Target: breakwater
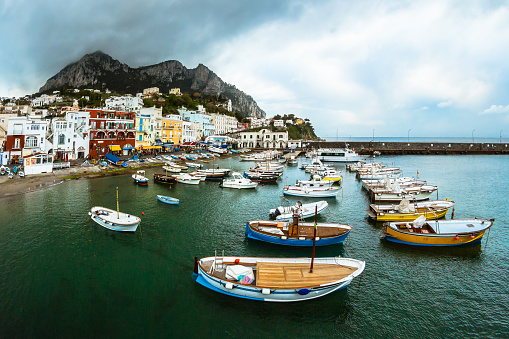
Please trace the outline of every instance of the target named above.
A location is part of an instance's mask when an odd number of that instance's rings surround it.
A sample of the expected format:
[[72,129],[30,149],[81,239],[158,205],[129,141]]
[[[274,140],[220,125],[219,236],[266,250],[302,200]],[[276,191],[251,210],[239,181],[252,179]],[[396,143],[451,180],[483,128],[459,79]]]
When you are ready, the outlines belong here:
[[360,154],[365,155],[371,155],[377,152],[387,155],[427,154],[509,154],[509,143],[463,143],[420,142],[389,142],[363,141],[346,142],[310,142],[307,148],[341,148],[347,146],[353,149]]

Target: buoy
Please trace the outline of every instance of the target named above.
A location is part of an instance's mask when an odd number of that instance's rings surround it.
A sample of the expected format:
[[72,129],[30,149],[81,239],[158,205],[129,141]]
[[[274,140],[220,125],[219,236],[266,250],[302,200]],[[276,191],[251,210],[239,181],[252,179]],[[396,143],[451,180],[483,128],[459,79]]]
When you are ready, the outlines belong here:
[[142,212],[142,215],[144,215],[144,212]]
[[474,235],[471,235],[471,239],[474,239]]
[[71,211],[69,211],[69,215],[71,215]]
[[458,240],[460,238],[457,236],[455,236],[455,240]]
[[235,259],[235,264],[239,264],[240,263],[240,259]]
[[262,185],[263,186],[264,186],[263,182]]

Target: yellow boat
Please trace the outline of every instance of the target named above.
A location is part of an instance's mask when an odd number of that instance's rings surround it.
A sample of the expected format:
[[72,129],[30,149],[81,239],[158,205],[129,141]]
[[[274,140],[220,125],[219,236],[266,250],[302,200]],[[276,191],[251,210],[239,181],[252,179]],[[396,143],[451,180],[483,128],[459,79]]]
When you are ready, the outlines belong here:
[[453,201],[445,200],[440,200],[421,202],[410,203],[407,199],[403,199],[399,205],[387,205],[371,204],[369,209],[367,211],[370,218],[374,220],[382,222],[389,221],[412,221],[420,216],[424,216],[428,220],[432,220],[439,219],[445,216],[450,208],[454,207],[455,203]]
[[493,225],[494,219],[489,220],[483,219],[466,219],[425,221],[423,215],[413,222],[397,222],[387,223],[384,230],[388,241],[410,245],[425,246],[457,246],[473,244],[480,242],[487,229]]

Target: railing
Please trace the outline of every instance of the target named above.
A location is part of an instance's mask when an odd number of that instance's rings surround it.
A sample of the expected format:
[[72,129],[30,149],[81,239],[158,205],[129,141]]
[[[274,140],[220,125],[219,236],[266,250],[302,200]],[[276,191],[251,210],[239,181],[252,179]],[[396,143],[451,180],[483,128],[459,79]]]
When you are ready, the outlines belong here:
[[70,162],[61,162],[59,163],[53,163],[53,169],[59,169],[66,168],[70,168]]

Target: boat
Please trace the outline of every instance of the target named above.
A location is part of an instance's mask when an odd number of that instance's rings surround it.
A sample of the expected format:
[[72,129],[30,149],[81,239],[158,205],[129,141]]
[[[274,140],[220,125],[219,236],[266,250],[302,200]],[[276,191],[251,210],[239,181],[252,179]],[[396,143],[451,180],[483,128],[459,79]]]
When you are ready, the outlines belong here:
[[200,178],[192,176],[186,173],[187,174],[183,174],[176,176],[176,180],[177,182],[182,184],[197,185],[201,182]]
[[203,165],[201,164],[196,163],[186,162],[186,166],[193,168],[203,168]]
[[361,274],[365,266],[365,261],[338,257],[312,258],[269,258],[253,257],[213,256],[199,259],[195,257],[193,276],[196,282],[216,292],[235,297],[260,301],[285,302],[302,301],[317,298],[347,287],[353,279]]
[[103,161],[99,164],[101,164],[101,166],[106,166],[109,164],[105,161]]
[[287,161],[288,165],[297,165],[298,163],[298,159],[294,156],[292,155]]
[[321,176],[317,175],[313,175],[311,179],[309,180],[297,180],[295,186],[300,186],[305,187],[303,186],[310,187],[328,187],[332,186],[334,182],[329,180],[330,181],[325,181]]
[[0,168],[0,175],[5,175],[7,173],[6,168],[5,166],[1,165]]
[[281,245],[296,246],[313,246],[313,242],[317,246],[323,246],[343,243],[353,226],[335,223],[325,223],[299,222],[299,215],[294,215],[292,221],[268,221],[256,220],[247,222],[246,227],[245,234],[248,238],[267,242]]
[[256,188],[258,184],[257,182],[253,182],[248,178],[243,177],[240,173],[236,172],[232,173],[232,178],[228,178],[224,179],[220,185],[221,187],[226,188],[247,189],[252,188]]
[[386,223],[384,231],[387,240],[393,242],[411,245],[424,246],[457,246],[473,244],[480,242],[486,231],[493,225],[494,219],[489,220],[476,218],[472,219],[433,220],[426,221],[424,216],[420,216],[412,222],[394,222]]
[[155,182],[166,184],[169,184],[176,183],[176,179],[175,176],[164,174],[154,174],[153,177]]
[[97,206],[93,207],[89,213],[91,219],[100,225],[111,230],[118,231],[135,232],[137,228],[141,221],[141,218],[125,213],[119,212],[118,195],[118,186],[117,189],[117,209],[116,211],[103,207]]
[[343,162],[341,163],[358,162],[364,160],[359,154],[352,150],[347,148],[326,148],[322,149],[318,149],[316,152],[316,157],[324,162]]
[[8,179],[13,179],[14,175],[12,172],[9,172],[8,175]]
[[179,199],[170,197],[169,196],[157,195],[157,199],[162,202],[168,204],[179,205]]
[[196,173],[200,174],[205,175],[207,181],[208,180],[221,180],[226,176],[229,174],[230,170],[228,169],[223,169],[217,168],[219,169],[215,169],[211,168],[213,169],[204,169],[196,171]]
[[438,186],[424,185],[418,186],[400,187],[397,181],[393,186],[389,188],[385,187],[383,188],[371,188],[369,191],[370,198],[374,201],[400,201],[406,199],[412,201],[428,200],[432,193],[438,190]]
[[270,210],[270,217],[279,221],[288,221],[292,220],[294,215],[298,215],[299,218],[304,219],[315,216],[315,211],[318,215],[328,207],[328,203],[324,200],[316,202],[311,203],[303,204],[299,201],[291,207],[286,199],[286,204]]
[[325,198],[329,197],[334,199],[340,191],[341,187],[319,187],[297,186],[284,186],[283,193],[285,195],[304,197],[312,197]]
[[20,178],[24,178],[25,176],[24,172],[21,170],[18,172],[18,174]]
[[440,200],[421,202],[416,202],[410,203],[408,199],[403,199],[399,205],[387,205],[371,204],[369,209],[367,210],[369,218],[379,221],[412,221],[422,215],[428,220],[440,219],[445,216],[450,208],[454,207],[455,203],[453,201],[445,200]]
[[202,182],[206,180],[206,176],[205,174],[201,174],[196,172],[191,172],[193,173],[189,173],[189,175],[195,178],[201,179],[199,180]]
[[248,178],[252,181],[254,181],[264,183],[273,183],[277,181],[277,180],[281,175],[281,173],[273,174],[262,173],[256,172],[248,172],[244,172],[244,173],[243,177]]
[[168,166],[162,166],[162,168],[166,171],[174,173],[180,173],[182,169],[171,165],[166,165]]
[[104,154],[107,161],[117,166],[127,167],[128,166],[126,162],[125,161],[110,153]]
[[145,171],[143,170],[138,170],[137,173],[132,175],[134,182],[140,185],[148,185],[149,178],[145,177]]

